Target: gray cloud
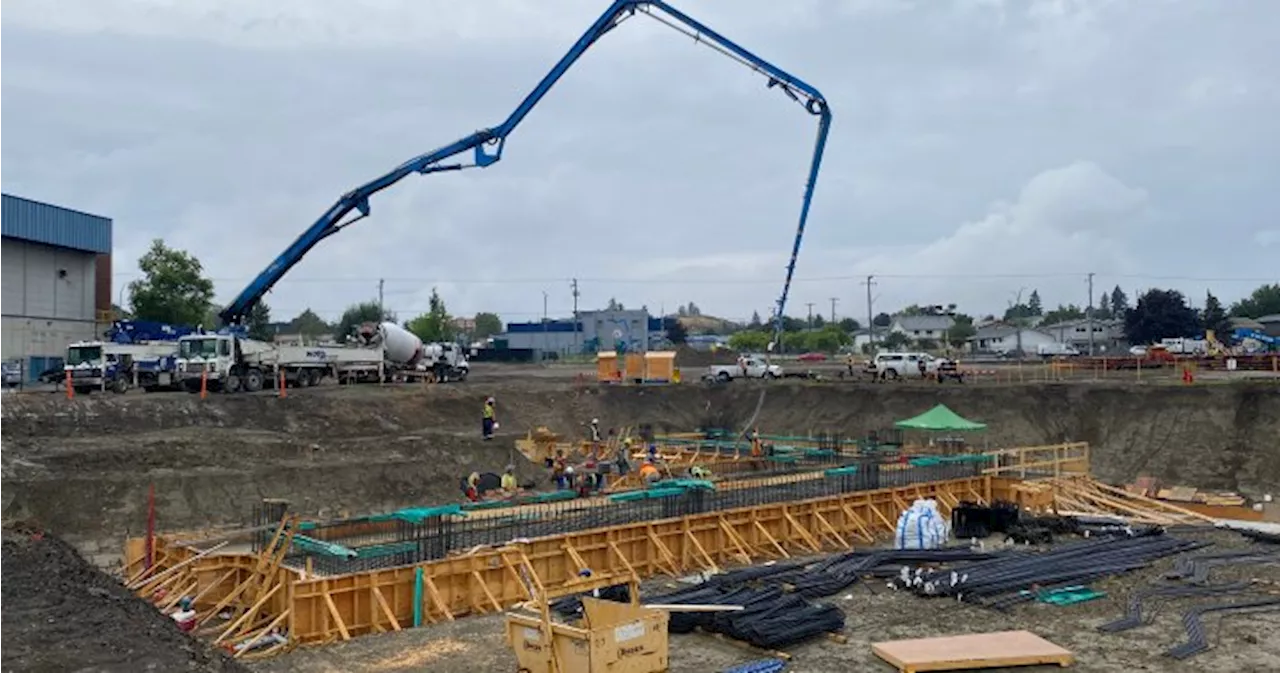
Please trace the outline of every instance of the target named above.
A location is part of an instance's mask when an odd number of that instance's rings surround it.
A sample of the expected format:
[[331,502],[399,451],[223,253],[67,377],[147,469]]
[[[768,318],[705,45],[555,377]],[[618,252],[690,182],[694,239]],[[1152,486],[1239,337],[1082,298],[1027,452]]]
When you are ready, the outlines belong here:
[[[1047,303],[1084,301],[1083,273],[1097,272],[1099,286],[1177,286],[1199,300],[1206,288],[1230,299],[1279,274],[1274,260],[1280,105],[1273,35],[1280,34],[1280,6],[1258,2],[812,1],[802,2],[680,2],[677,6],[823,90],[836,115],[790,309],[841,296],[840,312],[865,313],[856,277],[880,273],[879,304],[954,301],[976,314],[1000,309],[1020,286],[1039,287]],[[56,13],[40,0],[12,0],[3,14],[4,190],[109,215],[116,220],[117,271],[126,271],[154,236],[200,256],[227,301],[343,193],[418,154],[500,121],[603,8],[606,2],[414,2],[62,0]],[[596,44],[510,138],[503,161],[487,169],[409,179],[373,199],[373,217],[320,245],[267,298],[282,318],[309,306],[333,318],[349,303],[373,296],[379,276],[387,278],[388,303],[406,315],[425,308],[431,286],[438,285],[454,311],[498,310],[511,320],[539,315],[545,289],[554,314],[569,309],[568,277],[583,278],[584,305],[601,305],[610,297],[655,309],[693,300],[707,311],[741,318],[768,309],[780,289],[813,138],[814,121],[747,71],[640,17]]]

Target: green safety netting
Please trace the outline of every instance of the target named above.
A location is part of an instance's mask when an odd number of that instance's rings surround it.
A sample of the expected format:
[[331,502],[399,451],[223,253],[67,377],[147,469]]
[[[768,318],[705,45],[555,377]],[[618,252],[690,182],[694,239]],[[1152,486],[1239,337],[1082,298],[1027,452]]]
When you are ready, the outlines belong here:
[[931,409],[915,417],[895,422],[895,428],[909,430],[948,431],[972,431],[985,429],[987,424],[968,420],[958,415],[943,404],[939,404]]
[[427,519],[436,516],[452,516],[465,515],[460,504],[444,505],[446,506],[405,508],[392,513],[389,517],[412,523],[421,523]]
[[929,456],[917,457],[909,459],[909,464],[916,467],[963,463],[983,463],[990,462],[994,457],[982,454],[963,454],[965,455],[945,456]]

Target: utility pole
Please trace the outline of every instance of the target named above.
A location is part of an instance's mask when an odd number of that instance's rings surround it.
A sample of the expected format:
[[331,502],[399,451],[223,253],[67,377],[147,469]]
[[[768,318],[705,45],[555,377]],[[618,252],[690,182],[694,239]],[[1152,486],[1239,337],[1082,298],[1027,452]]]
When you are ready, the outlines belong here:
[[1089,337],[1089,355],[1093,356],[1095,352],[1093,310],[1093,286],[1094,272],[1089,272],[1087,277],[1089,300],[1087,304],[1086,314]]
[[808,312],[808,330],[812,331],[813,327],[813,310],[814,302],[807,302]]
[[837,297],[830,297],[831,307],[831,315],[830,320],[831,324],[836,324],[836,305],[839,300]]
[[1014,325],[1016,333],[1016,351],[1020,361],[1025,354],[1023,351],[1022,332],[1023,316],[1020,314],[1022,307],[1021,297],[1026,288],[1022,286],[1017,293],[1014,306],[1015,311],[1014,316]]
[[580,322],[578,306],[578,301],[580,295],[577,278],[573,278],[571,283],[573,302],[574,326],[574,346],[575,354],[581,352],[581,347],[579,342],[580,338]]
[[378,282],[378,308],[379,312],[378,321],[381,322],[384,320],[386,315],[384,305],[384,289],[385,279],[380,278]]
[[548,312],[547,308],[548,302],[548,294],[546,290],[542,291],[544,302],[544,308],[542,321],[543,327],[543,333],[544,337],[543,342],[543,353],[541,359],[546,360],[546,352],[549,347],[548,318]]
[[869,343],[875,344],[875,328],[873,314],[873,309],[872,288],[874,284],[874,275],[868,275],[863,283],[866,287],[867,313],[867,325],[869,337]]

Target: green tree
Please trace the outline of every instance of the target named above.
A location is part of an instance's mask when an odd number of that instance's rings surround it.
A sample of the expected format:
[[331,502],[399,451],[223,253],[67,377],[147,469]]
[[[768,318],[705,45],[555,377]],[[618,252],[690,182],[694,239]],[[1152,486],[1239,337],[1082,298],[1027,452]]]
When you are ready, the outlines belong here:
[[826,325],[826,321],[821,314],[814,314],[812,324],[813,329],[822,329]]
[[1041,316],[1043,313],[1042,301],[1038,291],[1033,289],[1029,297],[1027,306],[1032,316]]
[[1231,330],[1230,321],[1220,300],[1207,290],[1205,303],[1200,315],[1201,323],[1205,330],[1211,330],[1215,332],[1215,337],[1219,339],[1227,339]]
[[610,298],[606,310],[611,311],[622,311],[626,309],[623,304],[619,302],[614,298]]
[[772,337],[771,333],[763,330],[745,330],[734,334],[729,337],[729,343],[730,347],[739,352],[757,352],[764,351],[767,347]]
[[1125,336],[1131,344],[1146,344],[1159,342],[1162,338],[1187,337],[1196,336],[1200,330],[1199,317],[1193,309],[1188,306],[1183,295],[1175,290],[1152,289],[1140,296],[1135,307],[1126,313],[1125,322]]
[[114,319],[119,320],[125,320],[133,318],[132,314],[121,306],[113,303],[111,307]]
[[161,239],[155,239],[147,252],[138,261],[143,278],[130,282],[129,287],[132,312],[137,319],[187,325],[197,325],[203,322],[213,298],[214,288],[212,280],[204,276],[200,261],[185,251],[168,248]]
[[852,318],[844,318],[839,321],[839,326],[843,331],[851,333],[859,331],[860,327],[860,323],[856,320]]
[[328,323],[312,310],[308,308],[291,320],[286,328],[289,333],[301,335],[305,337],[315,337],[332,334],[335,328]]
[[760,329],[763,325],[761,317],[758,311],[754,311],[750,320],[746,328],[755,330]]
[[1280,283],[1275,284],[1265,284],[1257,288],[1246,298],[1233,304],[1231,308],[1231,315],[1241,317],[1255,318],[1280,313]]
[[364,323],[376,323],[386,321],[395,321],[396,317],[392,312],[383,310],[377,301],[367,301],[350,306],[345,310],[334,329],[334,337],[340,341],[345,341],[352,336],[357,328]]
[[907,346],[911,340],[906,334],[899,332],[891,332],[880,341],[881,348],[885,350],[898,350]]
[[974,326],[974,320],[971,316],[961,313],[957,313],[954,317],[954,321],[953,326],[947,331],[947,342],[953,347],[961,347],[970,338],[976,334],[976,329]]
[[1095,309],[1095,317],[1104,319],[1108,319],[1112,317],[1112,313],[1109,294],[1104,292],[1099,297],[1098,305]]
[[429,309],[427,313],[421,314],[406,323],[406,328],[425,342],[445,342],[453,340],[455,336],[454,330],[443,300],[434,287],[429,300]]
[[917,304],[913,304],[907,306],[900,311],[899,310],[899,315],[906,316],[916,316],[927,315],[928,313],[925,308]]
[[1086,313],[1081,308],[1073,304],[1069,304],[1065,306],[1060,305],[1055,309],[1044,314],[1041,323],[1043,325],[1051,325],[1086,318]]
[[688,334],[686,328],[678,317],[667,317],[662,319],[662,323],[668,339],[674,344],[682,344],[686,342]]
[[272,341],[274,336],[271,326],[270,310],[265,301],[259,300],[253,306],[244,322],[249,338],[262,341]]
[[504,328],[503,322],[497,314],[489,312],[481,312],[476,314],[474,318],[475,326],[475,331],[473,337],[476,339],[484,339],[499,333],[503,332]]
[[1117,284],[1111,292],[1110,301],[1110,308],[1113,318],[1124,320],[1129,309],[1128,298],[1125,292]]

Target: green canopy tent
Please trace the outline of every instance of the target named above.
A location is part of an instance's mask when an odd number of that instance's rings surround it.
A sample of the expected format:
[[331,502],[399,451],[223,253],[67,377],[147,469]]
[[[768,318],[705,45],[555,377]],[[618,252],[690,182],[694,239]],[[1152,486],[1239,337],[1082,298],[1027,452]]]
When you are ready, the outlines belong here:
[[985,429],[987,424],[968,420],[960,416],[943,404],[939,404],[927,411],[915,417],[895,422],[895,427],[903,430],[948,431],[973,431]]
[[[895,428],[910,431],[921,431],[931,433],[946,433],[969,432],[983,430],[988,426],[984,423],[969,420],[960,416],[943,404],[939,404],[918,416],[895,422]],[[928,445],[938,446],[951,450],[963,450],[967,443],[961,436],[945,436],[929,439]]]

